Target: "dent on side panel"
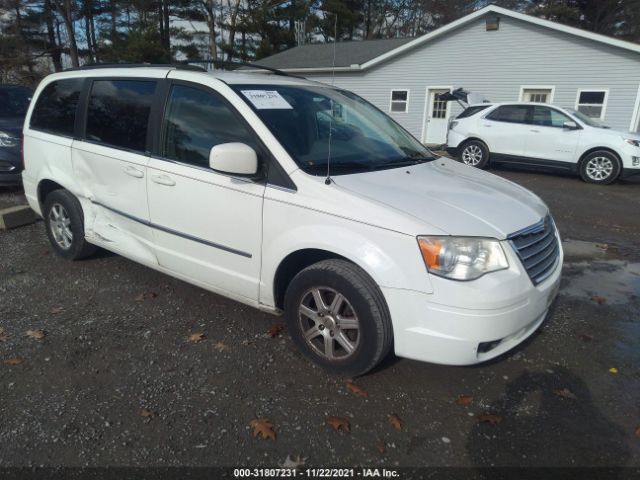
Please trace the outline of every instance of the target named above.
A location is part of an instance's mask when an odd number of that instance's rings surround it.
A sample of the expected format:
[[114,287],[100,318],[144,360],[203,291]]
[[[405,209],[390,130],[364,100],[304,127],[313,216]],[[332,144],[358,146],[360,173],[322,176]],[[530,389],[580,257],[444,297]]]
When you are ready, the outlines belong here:
[[[145,179],[129,179],[121,174],[124,167],[124,162],[86,150],[74,148],[72,156],[74,172],[79,190],[77,194],[83,208],[85,224],[85,234],[88,240],[144,263],[158,264],[151,238],[151,233],[148,221]],[[135,180],[141,180],[134,184]]]

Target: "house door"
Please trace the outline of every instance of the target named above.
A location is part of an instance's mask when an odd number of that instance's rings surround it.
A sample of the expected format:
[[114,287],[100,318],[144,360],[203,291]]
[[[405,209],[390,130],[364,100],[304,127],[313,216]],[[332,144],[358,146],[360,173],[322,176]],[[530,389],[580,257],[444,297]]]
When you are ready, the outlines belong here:
[[427,113],[425,120],[424,132],[423,135],[424,143],[429,144],[441,144],[445,143],[447,139],[448,121],[450,113],[450,109],[449,102],[437,99],[437,94],[449,92],[448,88],[440,89],[427,89],[428,95],[427,94],[428,103],[426,107]]

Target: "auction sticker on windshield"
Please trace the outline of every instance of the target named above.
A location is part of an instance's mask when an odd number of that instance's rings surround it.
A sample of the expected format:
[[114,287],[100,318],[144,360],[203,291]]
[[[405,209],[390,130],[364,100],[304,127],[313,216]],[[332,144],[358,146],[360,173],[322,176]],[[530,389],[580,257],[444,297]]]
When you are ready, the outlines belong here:
[[255,90],[242,90],[243,95],[258,109],[292,109],[292,107],[277,91]]

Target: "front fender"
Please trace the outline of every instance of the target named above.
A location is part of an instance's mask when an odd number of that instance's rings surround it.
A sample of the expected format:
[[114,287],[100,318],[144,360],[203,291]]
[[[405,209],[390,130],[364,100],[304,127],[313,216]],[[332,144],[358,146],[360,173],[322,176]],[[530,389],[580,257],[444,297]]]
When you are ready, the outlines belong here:
[[274,293],[274,281],[277,270],[282,261],[290,254],[303,249],[314,249],[323,250],[344,257],[366,271],[380,287],[407,289],[427,293],[432,293],[431,283],[420,253],[415,237],[293,205],[266,201],[264,209],[263,263],[261,275],[260,302],[271,307],[275,304]]

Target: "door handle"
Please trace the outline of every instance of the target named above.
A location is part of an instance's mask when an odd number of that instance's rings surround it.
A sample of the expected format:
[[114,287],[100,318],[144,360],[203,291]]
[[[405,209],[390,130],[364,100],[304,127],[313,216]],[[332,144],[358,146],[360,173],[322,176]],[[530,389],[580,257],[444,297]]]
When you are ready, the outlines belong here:
[[144,176],[144,172],[136,168],[129,166],[128,166],[123,170],[126,174],[136,178],[143,178]]
[[541,131],[536,129],[531,129],[530,131],[534,133],[538,133]]
[[176,183],[173,179],[166,175],[152,175],[151,178],[153,182],[162,185],[168,186],[172,186],[176,185]]
[[490,124],[483,124],[483,126],[489,128],[493,126]]

